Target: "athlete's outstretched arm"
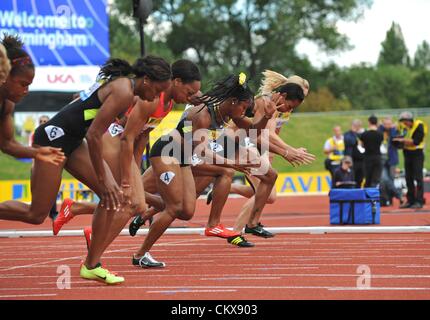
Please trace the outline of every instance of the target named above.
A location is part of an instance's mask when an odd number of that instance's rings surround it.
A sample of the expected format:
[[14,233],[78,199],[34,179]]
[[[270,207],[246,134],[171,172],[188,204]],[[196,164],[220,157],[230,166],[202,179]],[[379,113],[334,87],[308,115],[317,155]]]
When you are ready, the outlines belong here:
[[121,78],[110,82],[106,88],[106,95],[99,111],[89,127],[86,135],[91,161],[97,176],[100,184],[103,188],[102,193],[101,205],[106,206],[108,210],[112,209],[116,209],[120,207],[120,190],[115,180],[113,179],[111,174],[106,173],[104,164],[103,155],[103,148],[102,137],[110,125],[115,119],[119,115],[127,110],[128,106],[132,103],[134,95],[129,79],[125,78]]
[[120,161],[121,183],[125,198],[125,201],[130,202],[131,190],[130,191],[131,181],[131,167],[134,156],[135,139],[137,138],[144,126],[148,121],[149,117],[153,110],[154,102],[148,102],[138,99],[135,104],[128,118],[124,131],[121,136],[121,142],[120,153],[121,157]]
[[17,158],[34,158],[57,165],[63,162],[65,158],[63,153],[61,149],[49,147],[44,147],[36,148],[23,145],[16,141],[14,137],[14,123],[12,114],[13,106],[10,105],[10,103],[6,103],[6,111],[4,115],[0,119],[0,150],[5,153]]

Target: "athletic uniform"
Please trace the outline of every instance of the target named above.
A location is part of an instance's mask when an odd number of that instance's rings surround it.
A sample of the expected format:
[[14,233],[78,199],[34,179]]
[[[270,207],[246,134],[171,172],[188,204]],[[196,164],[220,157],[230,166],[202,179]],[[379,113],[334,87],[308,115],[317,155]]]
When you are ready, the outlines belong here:
[[[203,161],[195,155],[194,156],[192,151],[193,147],[187,148],[192,150],[185,150],[183,141],[185,141],[192,146],[192,129],[191,120],[187,119],[190,107],[189,107],[184,111],[176,128],[180,135],[182,141],[180,142],[173,140],[173,136],[169,135],[163,136],[156,141],[151,149],[150,158],[162,156],[163,148],[170,144],[169,149],[169,153],[164,156],[175,157],[179,162],[181,167],[189,166],[191,164],[195,165]],[[210,136],[210,147],[215,152],[220,152],[222,147],[218,144],[216,140],[221,134],[224,129],[222,125],[217,124],[213,105],[202,107],[197,113],[207,107],[211,117],[211,123],[209,128],[208,128]]]
[[[36,129],[34,136],[34,145],[47,146],[61,148],[67,158],[72,152],[78,148],[82,142],[92,122],[99,111],[102,104],[98,96],[98,91],[107,81],[100,81],[95,83],[92,87],[87,90],[80,93],[80,98],[76,99],[64,107],[52,118],[47,122]],[[134,87],[134,80],[130,79],[133,89]]]
[[[165,93],[163,92],[159,95],[159,100],[155,111],[150,116],[147,123],[143,126],[142,132],[151,129],[155,129],[168,114],[172,110],[173,106],[173,100],[169,100],[168,109],[164,111],[164,105]],[[131,106],[125,115],[125,119],[122,119],[111,124],[108,130],[111,136],[114,137],[122,133],[124,130],[127,119],[132,110],[133,106]]]

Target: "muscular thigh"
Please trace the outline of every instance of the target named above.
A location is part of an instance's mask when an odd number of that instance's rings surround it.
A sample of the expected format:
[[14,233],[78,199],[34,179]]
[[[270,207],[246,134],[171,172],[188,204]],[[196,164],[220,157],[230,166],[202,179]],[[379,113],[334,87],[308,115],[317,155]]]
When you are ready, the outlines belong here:
[[153,171],[158,191],[166,204],[166,208],[173,205],[182,207],[182,204],[184,188],[182,180],[182,174],[181,169],[177,160],[173,158],[170,158],[170,163],[166,164],[162,157],[151,157],[151,164]]

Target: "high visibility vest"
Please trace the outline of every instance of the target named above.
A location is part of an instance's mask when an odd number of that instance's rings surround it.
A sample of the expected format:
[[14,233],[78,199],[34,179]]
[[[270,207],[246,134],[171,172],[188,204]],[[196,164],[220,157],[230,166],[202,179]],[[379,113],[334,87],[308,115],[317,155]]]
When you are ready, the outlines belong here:
[[332,152],[328,155],[328,158],[333,161],[340,161],[342,160],[344,156],[345,148],[344,140],[343,138],[340,140],[335,140],[333,136],[329,139],[330,147],[333,148],[336,146],[337,150]]
[[422,141],[419,145],[415,146],[416,145],[409,146],[405,146],[404,149],[407,150],[412,150],[424,149],[425,145],[425,141],[427,134],[428,129],[426,124],[423,121],[419,120],[414,120],[412,128],[409,128],[405,126],[402,127],[403,131],[404,137],[408,139],[412,139],[413,135],[420,124],[422,124],[424,129],[424,136]]

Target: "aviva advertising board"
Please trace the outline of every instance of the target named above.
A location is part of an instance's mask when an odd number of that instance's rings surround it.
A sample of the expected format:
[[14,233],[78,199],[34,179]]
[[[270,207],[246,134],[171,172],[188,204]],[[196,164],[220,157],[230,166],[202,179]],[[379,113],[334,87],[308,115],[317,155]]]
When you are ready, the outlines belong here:
[[[279,195],[304,195],[327,194],[330,188],[330,177],[328,173],[322,172],[315,172],[311,173],[283,173],[279,174],[276,184],[276,190]],[[0,202],[8,200],[16,200],[26,202],[31,202],[30,180],[4,180],[0,182]],[[59,194],[57,200],[60,201],[65,198],[71,198],[77,200],[83,200],[94,201],[98,198],[92,194],[84,184],[76,180],[70,179],[62,181]]]

